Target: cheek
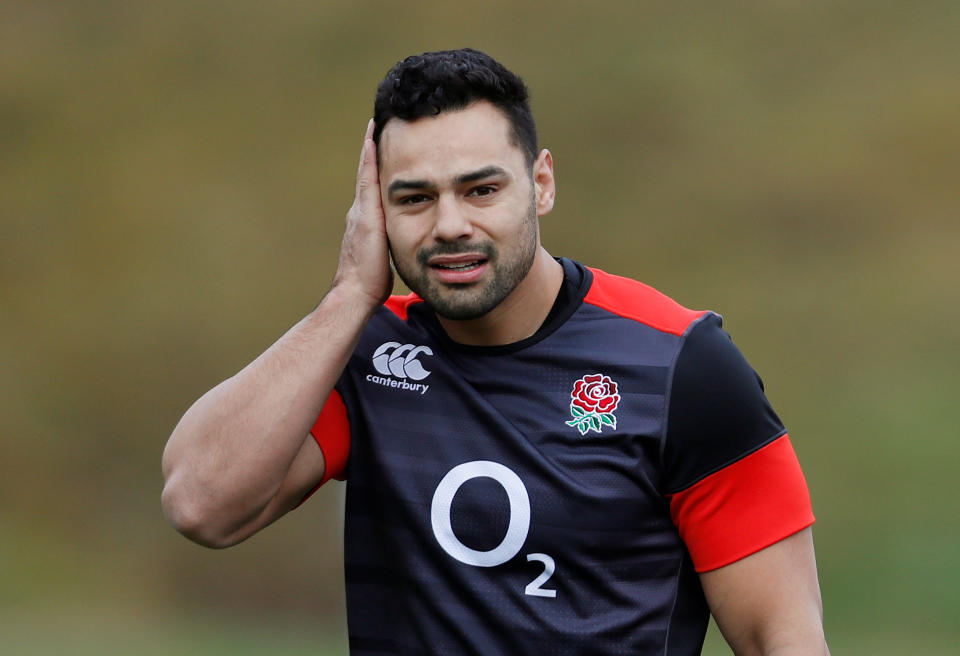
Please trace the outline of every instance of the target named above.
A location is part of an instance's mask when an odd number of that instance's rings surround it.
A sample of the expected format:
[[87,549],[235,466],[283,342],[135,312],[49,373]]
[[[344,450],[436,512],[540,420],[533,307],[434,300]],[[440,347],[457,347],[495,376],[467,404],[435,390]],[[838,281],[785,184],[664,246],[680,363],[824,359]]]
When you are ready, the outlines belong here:
[[405,230],[401,227],[401,222],[395,218],[387,216],[385,222],[386,235],[391,248],[393,250],[405,251],[409,246],[410,238],[410,233],[409,229]]
[[389,216],[386,221],[386,230],[389,249],[395,264],[404,268],[408,275],[412,275],[413,269],[416,265],[418,250],[423,246],[423,242],[417,230],[419,229],[413,222],[403,219],[391,221]]

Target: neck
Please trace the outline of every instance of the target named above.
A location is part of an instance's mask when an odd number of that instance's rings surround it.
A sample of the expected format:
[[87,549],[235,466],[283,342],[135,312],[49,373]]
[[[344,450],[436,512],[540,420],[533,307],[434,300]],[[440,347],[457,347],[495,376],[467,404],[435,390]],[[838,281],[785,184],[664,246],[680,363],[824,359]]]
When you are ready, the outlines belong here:
[[542,247],[538,247],[534,262],[525,278],[500,304],[484,316],[472,320],[458,321],[437,316],[441,324],[451,339],[464,345],[493,346],[514,343],[531,336],[539,329],[553,305],[562,284],[564,275],[562,266],[547,253]]

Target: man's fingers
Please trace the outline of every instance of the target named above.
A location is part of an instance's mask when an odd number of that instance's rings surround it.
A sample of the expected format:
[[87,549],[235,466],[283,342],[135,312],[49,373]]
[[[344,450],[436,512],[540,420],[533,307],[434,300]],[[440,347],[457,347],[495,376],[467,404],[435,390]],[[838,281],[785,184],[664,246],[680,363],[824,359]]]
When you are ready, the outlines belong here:
[[358,164],[358,177],[363,168],[364,164],[367,140],[372,138],[373,126],[373,119],[371,118],[366,126],[364,139],[363,139],[360,157]]
[[387,298],[392,288],[392,273],[390,268],[384,216],[380,193],[376,146],[373,140],[374,124],[372,118],[368,123],[364,137],[357,174],[355,198],[346,215],[346,224],[335,282],[350,281],[362,293],[362,297],[380,304]]
[[[357,176],[356,195],[358,201],[379,203],[379,185],[378,170],[376,158],[376,147],[373,141],[374,122],[372,118],[368,123],[363,142]],[[377,198],[371,197],[374,191]]]

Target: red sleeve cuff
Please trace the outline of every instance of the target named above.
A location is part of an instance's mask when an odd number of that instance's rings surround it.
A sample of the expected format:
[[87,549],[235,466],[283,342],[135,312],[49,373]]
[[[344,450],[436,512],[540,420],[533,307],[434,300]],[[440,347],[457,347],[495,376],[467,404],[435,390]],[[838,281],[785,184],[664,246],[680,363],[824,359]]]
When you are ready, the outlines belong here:
[[350,449],[350,428],[346,408],[339,392],[334,389],[325,403],[317,420],[311,430],[311,434],[317,442],[323,454],[325,464],[324,473],[320,486],[332,478],[343,481],[345,477],[345,471]]
[[788,436],[784,435],[769,444],[685,489],[670,496],[671,516],[690,553],[697,572],[705,572],[735,562],[811,525],[814,521],[807,485]]

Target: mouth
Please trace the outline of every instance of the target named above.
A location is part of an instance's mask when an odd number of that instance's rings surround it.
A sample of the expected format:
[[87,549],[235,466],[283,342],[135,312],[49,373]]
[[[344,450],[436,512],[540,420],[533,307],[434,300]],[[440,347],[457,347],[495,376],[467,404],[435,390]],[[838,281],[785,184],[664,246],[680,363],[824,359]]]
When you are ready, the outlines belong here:
[[436,264],[430,265],[434,268],[442,270],[455,271],[465,271],[473,269],[480,266],[486,262],[486,259],[475,260],[475,261],[453,264]]
[[489,258],[479,254],[464,254],[456,255],[435,256],[427,263],[441,282],[452,284],[461,284],[473,282],[483,275]]

